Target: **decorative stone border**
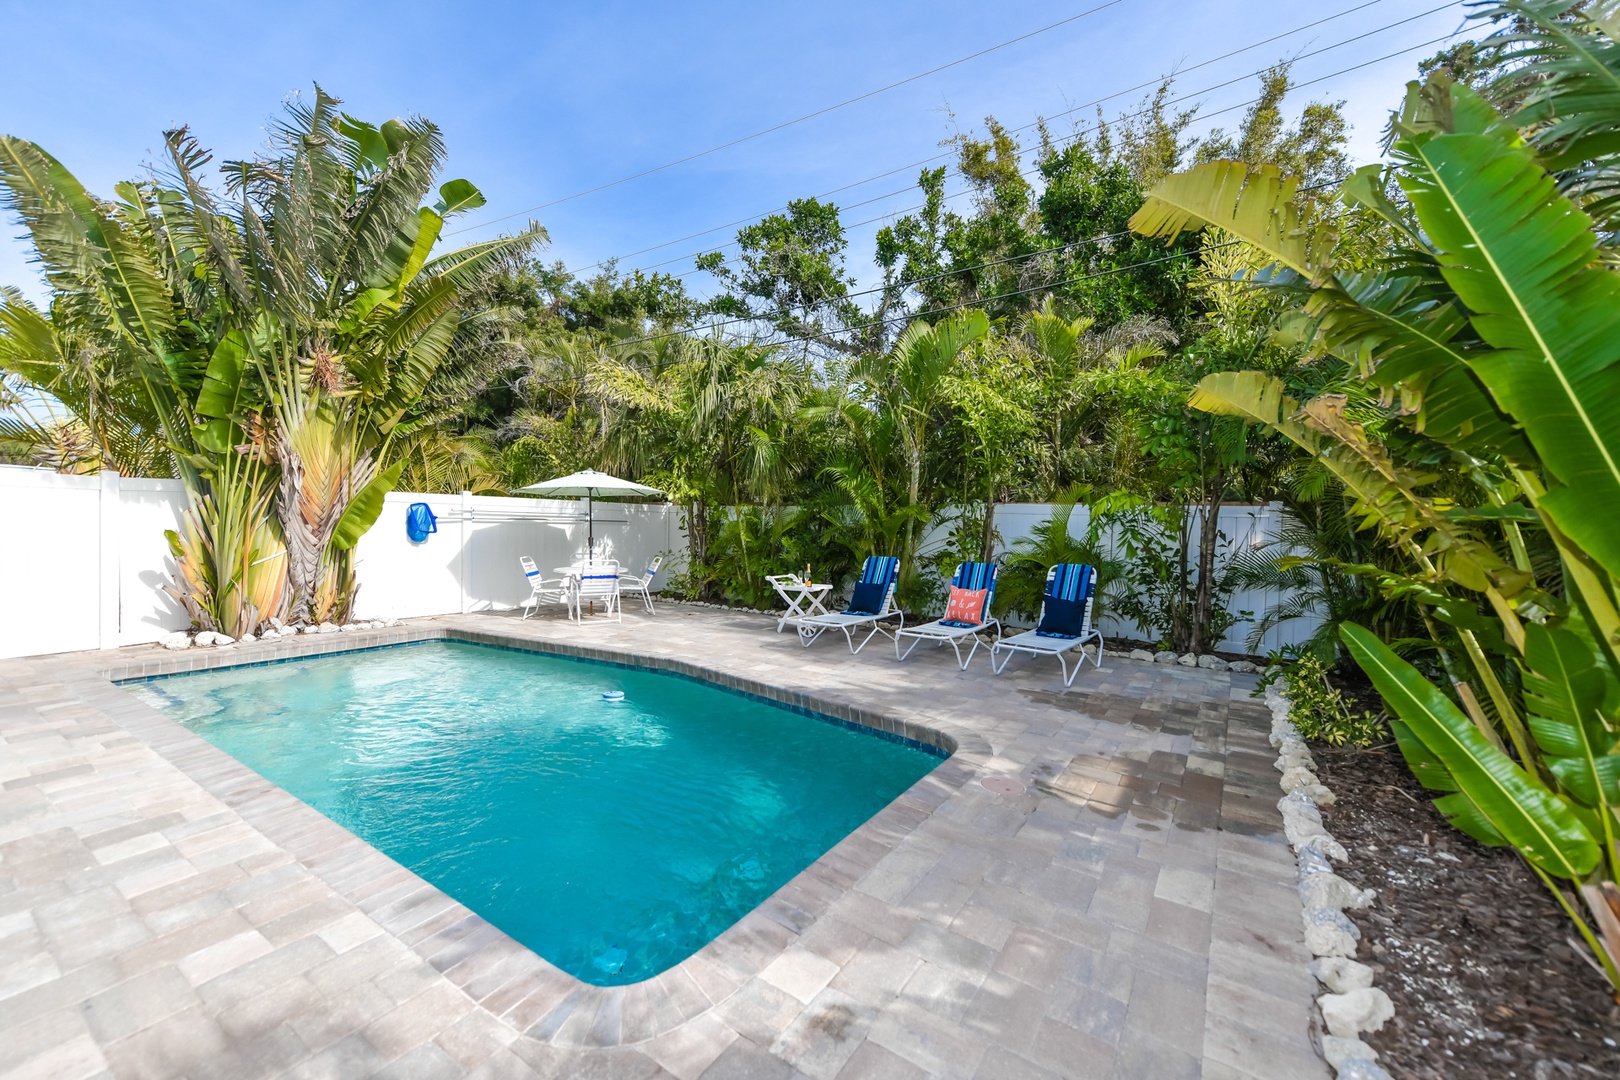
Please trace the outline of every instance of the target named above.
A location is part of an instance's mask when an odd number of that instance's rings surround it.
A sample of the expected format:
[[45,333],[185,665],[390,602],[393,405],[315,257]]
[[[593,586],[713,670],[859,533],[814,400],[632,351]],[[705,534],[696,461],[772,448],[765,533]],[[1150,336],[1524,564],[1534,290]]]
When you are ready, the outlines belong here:
[[1361,933],[1344,911],[1368,908],[1376,898],[1376,891],[1359,889],[1333,872],[1332,860],[1347,861],[1348,853],[1323,825],[1319,807],[1335,802],[1332,792],[1319,782],[1309,750],[1290,719],[1291,703],[1275,682],[1266,687],[1265,700],[1273,715],[1271,745],[1281,753],[1276,762],[1285,795],[1277,804],[1284,818],[1285,834],[1298,862],[1298,888],[1302,904],[1306,946],[1315,957],[1310,971],[1329,991],[1316,998],[1327,1032],[1321,1036],[1321,1054],[1336,1071],[1337,1080],[1390,1080],[1389,1074],[1376,1063],[1377,1052],[1359,1037],[1362,1032],[1378,1031],[1395,1013],[1386,992],[1372,986],[1373,970],[1354,959]]

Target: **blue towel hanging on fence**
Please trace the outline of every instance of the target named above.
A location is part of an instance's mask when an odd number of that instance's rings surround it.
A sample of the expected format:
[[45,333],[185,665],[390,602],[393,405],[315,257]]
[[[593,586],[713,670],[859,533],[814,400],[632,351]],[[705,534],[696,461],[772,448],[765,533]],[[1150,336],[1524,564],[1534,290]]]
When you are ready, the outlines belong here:
[[436,533],[436,518],[428,504],[418,502],[410,505],[407,510],[406,519],[406,529],[409,540],[414,543],[423,543],[430,534]]

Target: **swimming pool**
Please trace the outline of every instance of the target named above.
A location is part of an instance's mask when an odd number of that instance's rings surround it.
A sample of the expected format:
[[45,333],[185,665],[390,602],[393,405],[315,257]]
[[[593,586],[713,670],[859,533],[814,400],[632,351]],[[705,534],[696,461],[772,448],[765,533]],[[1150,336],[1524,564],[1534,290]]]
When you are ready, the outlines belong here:
[[697,951],[942,761],[943,752],[670,674],[453,641],[436,641],[146,680],[130,687],[193,731],[415,872],[563,970],[595,985],[623,985],[652,977]]

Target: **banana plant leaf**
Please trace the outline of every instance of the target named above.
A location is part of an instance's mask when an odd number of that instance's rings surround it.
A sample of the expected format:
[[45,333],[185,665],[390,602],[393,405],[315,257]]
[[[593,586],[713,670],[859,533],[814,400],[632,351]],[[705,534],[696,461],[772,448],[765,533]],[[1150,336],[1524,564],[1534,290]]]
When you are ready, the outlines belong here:
[[337,550],[350,550],[378,519],[383,508],[385,495],[394,488],[405,465],[405,461],[400,461],[380,471],[352,498],[334,529],[330,543]]
[[1340,638],[1397,716],[1447,771],[1459,790],[1435,803],[1458,827],[1471,833],[1485,824],[1545,874],[1564,879],[1583,879],[1601,860],[1599,845],[1573,808],[1557,795],[1537,785],[1507,754],[1493,746],[1465,715],[1435,687],[1367,629],[1348,622],[1340,627]]
[[1524,686],[1529,729],[1541,750],[1548,756],[1548,768],[1572,797],[1601,811],[1606,804],[1620,803],[1620,754],[1615,753],[1616,736],[1605,722],[1601,711],[1606,694],[1605,678],[1588,643],[1568,630],[1531,623],[1526,626]]
[[[1399,178],[1424,228],[1442,254],[1442,273],[1471,312],[1472,325],[1492,350],[1470,356],[1469,363],[1504,411],[1519,423],[1555,481],[1540,504],[1561,529],[1612,575],[1620,573],[1620,470],[1620,278],[1598,264],[1597,240],[1590,218],[1557,191],[1554,181],[1510,128],[1500,125],[1480,133],[1426,135],[1397,141],[1394,152],[1405,163]],[[1477,95],[1460,86],[1450,88],[1456,106],[1478,104]]]

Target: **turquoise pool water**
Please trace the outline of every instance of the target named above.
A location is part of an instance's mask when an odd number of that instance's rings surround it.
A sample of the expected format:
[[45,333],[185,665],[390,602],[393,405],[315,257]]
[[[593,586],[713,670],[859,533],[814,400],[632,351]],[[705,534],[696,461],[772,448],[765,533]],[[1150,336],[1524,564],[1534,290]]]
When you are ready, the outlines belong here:
[[[597,986],[627,984],[651,977],[701,948],[940,762],[942,755],[677,676],[456,642],[428,643],[156,679],[132,687],[178,721],[423,877],[562,969]],[[623,690],[624,701],[606,702],[602,693]]]

